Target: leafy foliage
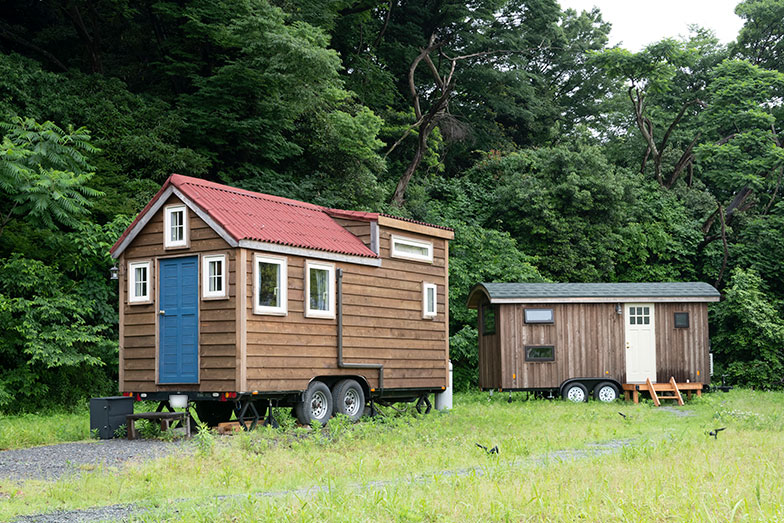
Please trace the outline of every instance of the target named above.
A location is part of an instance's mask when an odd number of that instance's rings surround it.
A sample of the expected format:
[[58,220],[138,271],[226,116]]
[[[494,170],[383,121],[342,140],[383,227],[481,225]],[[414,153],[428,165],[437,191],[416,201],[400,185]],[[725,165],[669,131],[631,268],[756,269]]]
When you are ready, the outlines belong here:
[[717,329],[712,342],[713,350],[717,357],[719,366],[715,374],[726,374],[730,383],[766,389],[784,387],[784,323],[776,306],[765,292],[762,280],[756,272],[738,268],[733,271],[731,280],[725,291],[725,300],[712,308]]

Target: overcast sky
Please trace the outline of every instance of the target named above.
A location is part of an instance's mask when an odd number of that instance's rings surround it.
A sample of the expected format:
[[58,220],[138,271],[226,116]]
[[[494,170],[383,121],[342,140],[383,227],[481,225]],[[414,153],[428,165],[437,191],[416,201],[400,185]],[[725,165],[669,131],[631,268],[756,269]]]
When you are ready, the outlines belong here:
[[622,47],[636,52],[646,45],[666,37],[688,36],[688,26],[694,24],[713,29],[719,40],[725,43],[735,39],[743,21],[733,11],[740,0],[667,0],[649,1],[627,0],[558,0],[563,9],[572,8],[578,11],[589,10],[595,6],[601,10],[604,20],[611,23],[610,44],[622,43]]

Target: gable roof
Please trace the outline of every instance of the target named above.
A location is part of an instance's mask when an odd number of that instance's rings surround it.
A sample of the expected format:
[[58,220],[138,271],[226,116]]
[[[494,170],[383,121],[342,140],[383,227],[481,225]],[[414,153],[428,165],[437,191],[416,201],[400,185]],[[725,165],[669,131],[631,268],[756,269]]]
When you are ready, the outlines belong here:
[[[246,240],[368,258],[378,258],[377,254],[369,248],[358,238],[339,224],[332,218],[331,213],[337,211],[301,201],[249,191],[173,173],[120,237],[110,251],[113,257],[117,258],[171,194],[175,194],[203,219],[233,247]],[[357,213],[369,217],[374,213]]]
[[712,285],[701,282],[660,282],[656,283],[479,283],[471,290],[468,301],[468,306],[476,309],[483,294],[492,303],[552,303],[577,302],[590,303],[636,301],[664,302],[671,301],[711,302],[719,300],[720,294]]

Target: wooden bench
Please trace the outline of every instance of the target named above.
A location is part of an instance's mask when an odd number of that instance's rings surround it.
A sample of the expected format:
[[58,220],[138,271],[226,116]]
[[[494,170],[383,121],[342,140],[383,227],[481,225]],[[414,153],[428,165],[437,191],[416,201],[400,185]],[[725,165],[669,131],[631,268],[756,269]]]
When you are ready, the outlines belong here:
[[184,411],[182,412],[150,412],[134,414],[130,414],[126,416],[127,438],[131,440],[137,439],[137,432],[135,428],[135,421],[143,419],[151,421],[156,421],[160,423],[162,432],[169,430],[172,422],[181,421],[185,429],[185,437],[191,437],[190,422],[188,412]]

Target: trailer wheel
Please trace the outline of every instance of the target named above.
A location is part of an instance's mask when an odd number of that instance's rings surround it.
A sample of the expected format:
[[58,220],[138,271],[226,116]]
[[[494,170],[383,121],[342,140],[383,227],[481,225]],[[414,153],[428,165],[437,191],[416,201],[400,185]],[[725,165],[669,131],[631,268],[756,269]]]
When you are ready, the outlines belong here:
[[613,402],[617,400],[619,396],[619,392],[617,387],[613,383],[609,382],[603,382],[595,387],[593,395],[595,399],[603,402],[609,403]]
[[346,379],[339,382],[334,386],[332,394],[333,398],[334,412],[346,415],[353,421],[359,420],[363,414],[365,405],[364,393],[362,387],[354,379]]
[[195,404],[195,410],[200,421],[206,424],[210,427],[215,427],[220,423],[229,421],[234,413],[234,406],[233,402],[203,401],[197,401]]
[[563,391],[562,395],[563,399],[578,403],[582,402],[586,402],[588,398],[588,393],[586,387],[582,383],[576,382],[568,385]]
[[296,407],[297,417],[299,422],[305,425],[310,425],[314,420],[323,425],[327,422],[332,415],[333,411],[333,399],[332,394],[328,386],[324,383],[320,381],[312,381],[303,395],[303,401],[299,402]]

